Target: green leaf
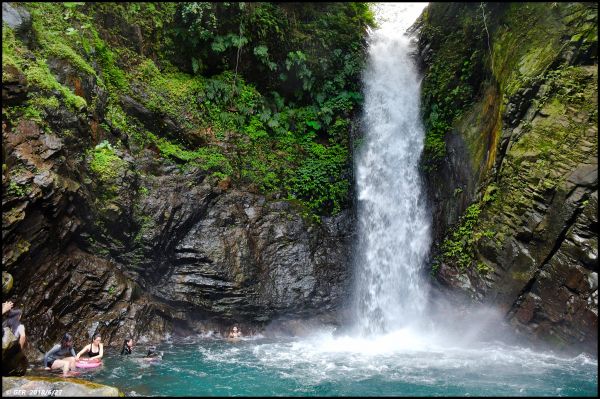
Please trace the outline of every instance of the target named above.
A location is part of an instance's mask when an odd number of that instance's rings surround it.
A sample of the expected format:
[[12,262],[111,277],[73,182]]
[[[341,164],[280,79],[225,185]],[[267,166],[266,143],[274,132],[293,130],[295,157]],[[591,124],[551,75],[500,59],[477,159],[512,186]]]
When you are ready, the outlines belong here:
[[267,46],[263,45],[259,45],[259,46],[254,47],[253,51],[256,56],[261,57],[268,57],[268,50]]
[[312,121],[307,121],[306,124],[310,127],[316,130],[319,130],[321,128],[321,124],[317,121],[311,120]]
[[200,61],[198,59],[194,58],[192,58],[192,66],[194,74],[198,73],[198,72],[200,69]]
[[82,2],[63,2],[63,5],[67,8],[72,9],[78,6],[84,5],[86,3]]

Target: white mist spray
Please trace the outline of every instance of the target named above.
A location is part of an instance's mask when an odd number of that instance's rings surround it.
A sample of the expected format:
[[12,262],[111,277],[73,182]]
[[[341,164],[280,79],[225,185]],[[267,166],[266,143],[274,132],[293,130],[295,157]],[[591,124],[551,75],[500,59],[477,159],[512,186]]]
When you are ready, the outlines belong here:
[[357,324],[362,333],[377,334],[388,332],[419,321],[422,317],[427,296],[427,286],[420,278],[430,244],[430,225],[418,165],[423,146],[424,131],[420,118],[420,79],[410,53],[411,49],[409,38],[403,34],[415,20],[426,4],[382,3],[375,10],[380,27],[369,34],[369,62],[363,77],[365,98],[364,115],[365,142],[357,159],[356,169],[358,201],[358,241],[356,261],[356,312]]

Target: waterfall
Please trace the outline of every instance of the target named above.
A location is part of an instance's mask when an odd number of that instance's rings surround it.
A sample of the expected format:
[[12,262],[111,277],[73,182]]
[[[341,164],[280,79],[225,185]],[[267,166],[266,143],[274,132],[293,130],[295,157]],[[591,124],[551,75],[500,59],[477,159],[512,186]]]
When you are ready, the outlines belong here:
[[423,314],[428,289],[421,276],[430,244],[430,224],[418,164],[423,149],[424,131],[420,117],[420,78],[411,56],[411,44],[404,32],[417,18],[426,3],[382,3],[374,10],[380,27],[368,34],[368,64],[363,76],[365,102],[363,119],[364,139],[356,161],[356,171],[358,223],[358,239],[355,258],[355,305],[357,326],[362,333],[371,334],[385,333],[420,320]]

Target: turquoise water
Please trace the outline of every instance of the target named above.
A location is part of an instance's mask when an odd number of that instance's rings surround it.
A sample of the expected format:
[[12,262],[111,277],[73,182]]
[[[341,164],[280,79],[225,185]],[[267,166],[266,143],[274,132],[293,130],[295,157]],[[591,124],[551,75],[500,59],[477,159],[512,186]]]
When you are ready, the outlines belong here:
[[[109,350],[101,369],[84,371],[81,377],[120,388],[126,395],[161,396],[595,396],[597,392],[597,360],[581,355],[571,358],[535,352],[523,348],[491,344],[472,349],[439,347],[407,344],[402,348],[388,344],[398,338],[393,336],[375,343],[348,337],[335,337],[326,334],[304,339],[270,339],[262,338],[232,342],[209,338],[166,343],[157,347],[164,354],[161,363],[149,365],[140,360],[144,348],[140,345],[136,349],[139,354],[130,358],[122,358]],[[385,346],[391,346],[391,351],[386,351]]]

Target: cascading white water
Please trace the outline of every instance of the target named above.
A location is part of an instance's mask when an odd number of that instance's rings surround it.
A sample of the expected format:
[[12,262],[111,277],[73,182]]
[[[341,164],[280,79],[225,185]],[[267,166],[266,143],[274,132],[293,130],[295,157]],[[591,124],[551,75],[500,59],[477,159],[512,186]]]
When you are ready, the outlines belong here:
[[409,38],[403,33],[416,19],[426,3],[383,3],[374,8],[379,28],[369,33],[369,61],[363,77],[365,99],[363,124],[365,132],[365,141],[357,159],[356,169],[358,206],[358,244],[355,258],[356,278],[356,313],[358,328],[365,334],[382,333],[405,326],[419,320],[423,313],[427,290],[420,276],[430,245],[430,225],[418,165],[423,146],[424,131],[420,118],[420,78],[410,53],[411,49]]

